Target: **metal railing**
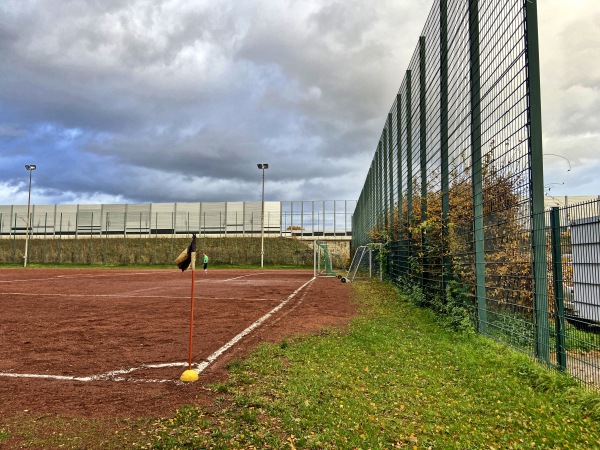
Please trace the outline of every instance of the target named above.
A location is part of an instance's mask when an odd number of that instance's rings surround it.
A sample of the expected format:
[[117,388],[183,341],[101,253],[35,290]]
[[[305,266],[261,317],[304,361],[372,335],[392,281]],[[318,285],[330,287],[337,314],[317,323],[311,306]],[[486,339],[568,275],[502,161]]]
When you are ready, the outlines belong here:
[[555,206],[547,213],[548,231],[548,266],[551,279],[549,290],[550,329],[553,363],[561,370],[566,371],[587,385],[600,389],[600,201],[597,200],[560,208]]

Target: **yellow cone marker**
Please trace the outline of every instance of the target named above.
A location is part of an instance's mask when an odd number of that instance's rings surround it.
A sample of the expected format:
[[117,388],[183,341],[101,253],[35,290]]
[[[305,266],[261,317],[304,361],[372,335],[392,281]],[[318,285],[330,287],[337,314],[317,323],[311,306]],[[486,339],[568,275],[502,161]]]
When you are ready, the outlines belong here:
[[180,378],[181,381],[186,382],[192,382],[196,381],[200,378],[198,374],[195,370],[189,369],[185,371],[184,371]]

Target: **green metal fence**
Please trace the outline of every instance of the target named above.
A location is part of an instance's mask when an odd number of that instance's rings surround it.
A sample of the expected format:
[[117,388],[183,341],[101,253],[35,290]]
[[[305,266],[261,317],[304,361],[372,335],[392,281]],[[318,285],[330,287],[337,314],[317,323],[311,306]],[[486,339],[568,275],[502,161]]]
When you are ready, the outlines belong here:
[[548,269],[552,276],[549,288],[550,329],[553,363],[561,370],[566,371],[589,386],[600,388],[600,201],[596,200],[561,208],[555,207],[547,213],[548,233]]
[[403,280],[422,289],[426,297],[441,302],[458,301],[471,308],[479,332],[499,339],[508,340],[546,363],[551,364],[551,354],[542,157],[538,43],[537,38],[537,2],[532,0],[436,0],[432,8],[388,115],[353,217],[353,248],[372,242],[385,243],[388,276],[395,281]]
[[432,8],[412,58],[390,110],[353,217],[353,249],[372,243],[383,243],[380,253],[388,278],[395,282],[420,291],[426,304],[450,315],[456,306],[466,313],[479,332],[531,355],[547,365],[568,372],[589,386],[600,387],[600,200],[544,212],[543,175],[536,0],[471,0],[467,1],[437,0]]

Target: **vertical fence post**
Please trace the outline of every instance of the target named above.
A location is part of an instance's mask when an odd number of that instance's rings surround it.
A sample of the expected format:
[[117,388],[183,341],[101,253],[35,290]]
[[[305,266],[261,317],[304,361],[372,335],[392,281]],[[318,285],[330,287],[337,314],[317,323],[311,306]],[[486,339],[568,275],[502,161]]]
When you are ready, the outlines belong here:
[[63,229],[62,225],[63,221],[63,214],[61,211],[60,216],[60,238],[58,244],[58,263],[60,264],[62,261],[62,239]]
[[110,213],[111,212],[107,211],[105,217],[105,236],[103,254],[103,263],[105,264],[107,263],[108,245],[109,234],[110,220]]
[[541,104],[539,54],[537,18],[537,2],[526,1],[526,54],[528,73],[528,113],[530,137],[532,217],[533,233],[532,237],[533,251],[534,300],[536,323],[536,356],[542,361],[549,363],[549,337],[548,296],[544,199],[543,160],[542,139]]
[[336,204],[337,200],[333,200],[333,235],[335,238],[336,234],[337,220],[336,214],[337,216]]
[[88,261],[90,265],[93,263],[93,259],[92,255],[93,249],[92,245],[93,239],[93,222],[94,214],[95,213],[91,212],[91,216],[90,233],[89,253],[89,256]]
[[15,213],[14,216],[13,238],[13,246],[12,257],[12,261],[14,264],[16,257],[16,240],[17,216],[18,218],[17,214],[19,213]]
[[406,159],[407,169],[407,226],[410,227],[413,210],[413,175],[412,152],[412,117],[411,74],[411,70],[406,70],[406,117],[407,121],[406,125],[407,145]]
[[317,275],[317,252],[316,254],[317,241],[315,240],[313,240],[313,276],[316,277]]
[[382,142],[381,150],[382,154],[383,165],[382,178],[382,193],[383,191],[382,203],[384,207],[383,224],[384,229],[389,227],[389,218],[390,206],[388,203],[388,168],[389,164],[388,157],[389,153],[388,146],[388,140],[387,136],[388,132],[387,127],[384,127],[381,138]]
[[561,242],[560,211],[558,207],[553,207],[550,212],[551,232],[552,265],[553,269],[554,305],[555,309],[554,314],[556,338],[556,345],[557,365],[561,371],[566,370],[566,356],[565,333],[564,301],[563,284]]
[[469,26],[470,48],[470,89],[471,111],[471,153],[473,201],[473,230],[475,274],[476,284],[475,288],[478,308],[479,330],[482,334],[487,334],[487,314],[485,274],[484,232],[483,209],[483,184],[481,138],[480,74],[478,0],[469,0]]
[[[325,210],[326,212],[326,205],[325,201],[322,201],[322,219],[323,217],[322,224],[323,224],[322,231],[322,235],[323,239],[325,237],[326,221],[325,216],[326,218]],[[293,201],[292,204],[293,206]]]
[[393,135],[392,122],[392,114],[389,112],[386,127],[388,131],[387,132],[388,164],[388,173],[389,181],[388,179],[389,191],[389,240],[393,240],[394,220],[394,179],[393,175],[394,171],[393,164],[393,144],[392,139]]
[[407,216],[406,220],[407,240],[407,254],[406,254],[408,265],[407,275],[411,278],[413,274],[411,269],[412,265],[412,235],[410,231],[412,219],[413,219],[413,184],[412,149],[412,119],[411,70],[406,70],[406,137],[407,141],[406,150],[407,178]]
[[448,153],[448,55],[447,8],[447,0],[440,0],[440,117],[440,135],[441,169],[442,209],[442,276],[441,285],[443,298],[446,299],[446,286],[451,274],[451,262],[448,249],[449,236],[448,229],[450,205],[449,196],[449,176]]
[[71,262],[76,264],[78,260],[77,256],[78,248],[78,232],[79,224],[80,216],[79,218],[80,212],[80,206],[81,205],[77,204],[77,209],[75,215],[75,222],[74,239],[73,241]]
[[396,94],[396,122],[397,144],[397,198],[398,220],[398,233],[395,238],[397,242],[398,259],[399,267],[398,266],[399,273],[404,270],[403,263],[405,259],[403,237],[403,184],[402,161],[402,121],[401,98],[401,94]]
[[[46,254],[47,236],[46,238],[47,232],[47,218],[48,214],[46,211],[45,215],[44,232],[44,239],[42,247],[42,262],[45,263],[46,261]],[[1,213],[0,215],[0,222],[1,220]]]
[[[421,36],[419,40],[419,90],[420,94],[419,99],[420,145],[421,198],[421,222],[425,222],[428,218],[427,209],[427,197],[428,193],[427,178],[427,133],[426,110],[426,72],[425,37]],[[427,246],[427,236],[426,231],[422,228],[421,235],[421,254],[423,255],[421,259],[421,287],[425,290],[428,277],[429,264]]]
[[300,204],[300,237],[302,238],[304,234],[303,232],[304,228],[304,201],[301,201]]
[[104,204],[101,204],[100,214],[99,218],[100,230],[100,239],[102,236],[102,226],[104,214]]
[[139,226],[138,243],[135,255],[135,263],[139,263],[140,261],[141,256],[142,234],[142,211],[140,211],[139,214]]
[[376,155],[376,210],[377,224],[380,231],[383,227],[382,207],[381,209],[383,195],[382,190],[383,189],[382,182],[382,155],[381,157],[382,149],[381,151],[382,146],[381,137],[377,145]]
[[170,262],[173,258],[173,252],[175,233],[175,211],[171,212],[171,223],[172,229],[170,247],[169,260]]

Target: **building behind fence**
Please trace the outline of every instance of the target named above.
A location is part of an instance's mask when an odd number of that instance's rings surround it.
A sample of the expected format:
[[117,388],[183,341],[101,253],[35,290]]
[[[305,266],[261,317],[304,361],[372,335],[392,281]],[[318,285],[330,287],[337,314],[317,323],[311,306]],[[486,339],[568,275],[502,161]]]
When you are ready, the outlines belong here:
[[[29,222],[29,235],[34,237],[125,236],[188,235],[192,233],[209,237],[246,236],[261,234],[261,202],[197,202],[193,203],[98,204],[94,205],[31,205],[29,221],[27,222],[27,205],[0,205],[0,238],[10,238],[25,237]],[[264,212],[264,233],[266,237],[283,236],[311,239],[316,238],[349,238],[351,234],[351,218],[357,201],[334,200],[330,201],[266,201]]]
[[[572,373],[590,385],[598,383],[598,335],[594,333],[596,294],[595,287],[599,261],[595,259],[597,213],[576,210],[575,206],[566,208],[558,224],[569,227],[568,238],[561,233],[573,250],[565,255],[573,266],[572,280],[560,283],[551,263],[550,215],[545,213],[536,0],[470,0],[466,1],[436,0],[389,112],[353,217],[353,249],[371,243],[384,243],[381,252],[389,279],[420,288],[433,305],[457,304],[468,309],[479,332],[520,349],[544,363]],[[555,292],[564,286],[572,299],[562,317]],[[569,330],[577,334],[568,340]]]
[[265,201],[264,234],[261,219],[261,202],[171,203],[80,205],[32,205],[30,209],[29,229],[27,233],[27,206],[19,205],[0,206],[0,263],[21,264],[29,242],[28,261],[32,263],[53,264],[91,264],[114,265],[144,264],[155,265],[171,264],[181,249],[187,246],[192,233],[196,233],[202,249],[211,253],[211,262],[218,264],[256,264],[256,255],[261,255],[261,241],[265,238],[265,262],[270,265],[312,265],[312,242],[328,243],[332,259],[339,268],[349,258],[349,241],[351,237],[351,219],[356,201],[333,201]]

